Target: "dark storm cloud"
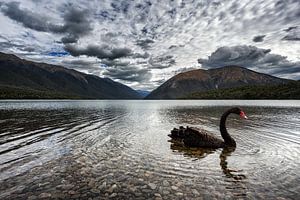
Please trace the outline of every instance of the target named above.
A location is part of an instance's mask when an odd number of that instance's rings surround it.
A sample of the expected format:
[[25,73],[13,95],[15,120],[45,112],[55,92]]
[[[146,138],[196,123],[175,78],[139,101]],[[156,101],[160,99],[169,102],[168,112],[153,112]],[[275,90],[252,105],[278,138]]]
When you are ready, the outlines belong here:
[[290,27],[287,29],[284,30],[288,33],[287,34],[286,36],[282,38],[282,40],[293,41],[300,41],[300,28],[295,26],[296,27]]
[[178,47],[176,45],[172,45],[167,48],[169,49],[173,49]]
[[173,56],[169,55],[165,56],[161,56],[153,58],[151,58],[149,59],[149,63],[151,66],[151,68],[156,69],[161,69],[168,68],[175,64],[176,62],[174,58],[173,60]]
[[129,61],[125,61],[113,60],[104,59],[100,62],[103,64],[107,66],[127,66],[131,63]]
[[299,36],[297,35],[288,35],[283,38],[282,39],[282,40],[295,41],[300,41],[300,34]]
[[257,36],[256,36],[253,38],[253,42],[261,42],[265,39],[263,38],[267,35],[259,35]]
[[67,34],[62,39],[62,43],[74,43],[78,41],[79,37],[87,34],[92,31],[91,21],[89,18],[89,14],[87,10],[80,10],[76,8],[71,7],[64,13],[63,18],[63,25],[59,25],[49,22],[52,20],[47,17],[31,11],[26,9],[20,9],[20,2],[11,2],[2,5],[1,10],[7,17],[20,23],[25,27],[38,31],[55,33],[62,34]]
[[236,65],[244,67],[250,68],[266,73],[279,76],[282,75],[286,76],[286,75],[290,74],[290,77],[294,77],[293,73],[300,73],[300,62],[292,62],[287,60],[287,57],[276,54],[271,54],[271,49],[264,49],[258,48],[254,46],[241,45],[241,46],[224,47],[220,47],[207,58],[209,59],[198,59],[198,62],[205,68],[216,68],[231,65]]
[[151,43],[154,43],[154,41],[150,39],[145,39],[143,40],[137,40],[136,44],[142,48],[143,49],[149,49],[151,45]]
[[185,46],[186,45],[172,45],[167,48],[169,49],[175,49],[180,47],[181,48]]
[[61,42],[65,44],[76,43],[78,41],[78,37],[77,37],[73,35],[69,35],[64,37],[61,39]]
[[18,2],[12,2],[4,4],[1,6],[1,10],[4,14],[5,15],[11,19],[16,21],[20,23],[25,27],[35,30],[39,31],[43,31],[47,32],[53,28],[59,28],[54,25],[55,24],[48,23],[49,19],[43,16],[36,13],[31,12],[30,10],[24,9],[25,10],[20,9],[20,3]]
[[284,29],[284,31],[288,32],[297,28],[297,26],[294,26],[290,27],[286,28],[288,29]]
[[133,82],[144,82],[150,80],[151,76],[149,69],[145,68],[140,68],[136,66],[126,65],[128,66],[116,66],[107,68],[103,75],[109,76],[109,77],[121,80]]
[[89,15],[88,10],[81,10],[71,7],[64,15],[64,25],[60,28],[56,29],[57,32],[68,33],[66,34],[68,35],[61,39],[63,43],[76,43],[80,36],[82,36],[86,35],[92,31],[92,23],[90,19],[89,20]]
[[210,55],[208,59],[198,59],[198,62],[203,66],[207,68],[224,67],[222,66],[229,65],[235,65],[248,66],[252,66],[262,59],[264,59],[267,54],[272,50],[268,49],[260,49],[254,46],[240,45],[242,46],[235,46],[229,47],[227,46],[218,48],[217,50]]
[[94,57],[96,57],[100,59],[106,59],[113,60],[119,58],[131,56],[133,54],[130,48],[113,48],[106,45],[99,46],[93,45],[89,45],[86,47],[85,48],[77,47],[73,45],[68,44],[63,48],[67,51],[73,56],[78,57],[76,56],[84,55]]
[[103,75],[109,76],[109,77],[125,81],[134,82],[138,82],[143,83],[150,80],[151,76],[152,76],[149,69],[142,67],[140,67],[133,65],[128,61],[124,61],[116,59],[117,60],[111,60],[105,59],[100,62],[105,66],[106,66]]

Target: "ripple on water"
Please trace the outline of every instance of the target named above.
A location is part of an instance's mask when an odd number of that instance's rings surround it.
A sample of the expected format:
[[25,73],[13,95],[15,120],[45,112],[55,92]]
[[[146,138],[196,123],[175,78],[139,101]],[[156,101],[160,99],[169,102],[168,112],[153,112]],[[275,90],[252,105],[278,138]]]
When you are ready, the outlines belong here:
[[249,121],[241,121],[233,116],[228,121],[228,126],[237,143],[237,148],[233,150],[222,149],[212,150],[191,149],[169,143],[167,135],[172,128],[180,125],[199,126],[219,135],[218,131],[219,115],[228,107],[198,106],[194,103],[190,106],[184,102],[166,104],[154,102],[132,104],[128,103],[109,102],[96,105],[74,108],[60,106],[56,109],[6,110],[7,114],[5,118],[0,118],[0,123],[3,128],[0,132],[0,156],[1,164],[0,171],[1,193],[0,197],[6,199],[13,193],[18,197],[28,192],[37,196],[42,192],[54,195],[49,188],[59,188],[67,199],[78,191],[80,195],[88,195],[84,197],[95,197],[99,194],[120,197],[125,193],[128,197],[135,198],[137,193],[141,197],[153,198],[159,195],[167,199],[196,199],[200,196],[204,198],[225,198],[257,199],[283,197],[292,199],[297,196],[299,191],[300,141],[299,108],[244,107],[249,116]]

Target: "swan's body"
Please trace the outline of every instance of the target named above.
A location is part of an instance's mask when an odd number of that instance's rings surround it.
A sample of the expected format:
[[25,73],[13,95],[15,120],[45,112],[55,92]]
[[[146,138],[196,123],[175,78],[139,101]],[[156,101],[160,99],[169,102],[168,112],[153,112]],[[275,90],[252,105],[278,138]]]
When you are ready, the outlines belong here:
[[226,126],[226,120],[229,114],[233,113],[239,115],[243,118],[247,118],[243,111],[239,108],[232,108],[225,112],[222,116],[220,122],[220,130],[223,140],[220,139],[216,137],[210,133],[204,130],[191,127],[187,127],[185,128],[181,126],[179,129],[175,128],[172,130],[170,135],[169,136],[173,139],[177,140],[181,140],[184,144],[185,146],[192,147],[213,148],[235,147],[237,145],[236,144],[235,140],[231,137],[227,131]]
[[202,129],[200,129],[193,127],[187,127],[185,128],[181,126],[179,129],[174,128],[169,136],[173,139],[180,140],[184,143],[185,146],[194,147],[213,148],[220,148],[225,147],[224,141],[216,137],[210,133]]

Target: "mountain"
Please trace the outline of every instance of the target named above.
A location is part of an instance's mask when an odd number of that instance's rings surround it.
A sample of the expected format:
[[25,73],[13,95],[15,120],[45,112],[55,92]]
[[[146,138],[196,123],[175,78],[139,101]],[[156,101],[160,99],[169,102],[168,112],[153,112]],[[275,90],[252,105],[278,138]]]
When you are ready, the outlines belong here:
[[136,90],[142,98],[143,98],[150,94],[150,92],[149,91],[141,90]]
[[242,67],[236,66],[225,66],[225,67],[206,70],[200,69],[186,72],[176,75],[164,83],[156,89],[149,94],[145,99],[174,99],[186,96],[194,92],[202,92],[217,89],[232,88],[253,85],[272,85],[288,83],[291,80],[283,79],[279,78],[265,74],[259,73]]
[[66,98],[89,99],[134,99],[141,98],[139,93],[129,87],[114,81],[108,78],[101,78],[97,76],[85,74],[77,71],[60,66],[34,62],[21,59],[14,55],[8,54],[0,53],[0,98]]
[[292,81],[286,84],[268,85],[256,85],[239,87],[235,88],[217,89],[204,92],[197,92],[189,94],[180,99],[300,99],[300,81]]

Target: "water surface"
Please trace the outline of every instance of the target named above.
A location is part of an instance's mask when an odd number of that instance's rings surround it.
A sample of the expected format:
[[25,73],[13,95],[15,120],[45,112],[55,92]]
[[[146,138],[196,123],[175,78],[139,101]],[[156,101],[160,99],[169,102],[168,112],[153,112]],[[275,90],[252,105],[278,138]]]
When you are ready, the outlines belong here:
[[[0,199],[21,199],[50,198],[63,199],[67,198],[80,199],[94,198],[99,199],[210,199],[277,199],[298,199],[300,188],[300,101],[153,101],[102,101],[0,101]],[[227,123],[228,130],[237,143],[237,149],[221,149],[213,150],[191,149],[169,142],[168,134],[172,128],[181,125],[196,126],[207,130],[220,137],[218,125],[220,115],[232,106],[239,106],[248,114],[249,120],[242,120],[237,116],[229,116]]]

